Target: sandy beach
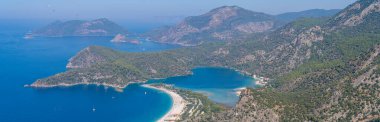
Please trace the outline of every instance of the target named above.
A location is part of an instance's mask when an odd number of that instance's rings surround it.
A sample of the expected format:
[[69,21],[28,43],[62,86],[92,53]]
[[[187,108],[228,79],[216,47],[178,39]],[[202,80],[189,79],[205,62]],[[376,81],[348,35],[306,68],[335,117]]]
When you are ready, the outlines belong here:
[[162,91],[170,95],[172,100],[173,100],[173,103],[171,108],[164,116],[160,118],[157,122],[172,122],[180,119],[180,116],[183,112],[187,104],[187,100],[186,102],[181,96],[174,92],[169,90],[162,87],[157,87],[145,84],[146,85],[141,85],[145,87],[154,89]]

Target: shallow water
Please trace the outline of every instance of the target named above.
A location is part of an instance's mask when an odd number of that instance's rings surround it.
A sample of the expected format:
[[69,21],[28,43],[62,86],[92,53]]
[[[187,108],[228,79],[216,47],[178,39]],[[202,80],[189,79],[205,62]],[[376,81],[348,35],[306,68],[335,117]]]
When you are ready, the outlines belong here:
[[244,87],[255,88],[256,86],[254,80],[250,77],[241,74],[235,71],[230,69],[210,67],[204,67],[202,68],[197,68],[193,70],[193,74],[185,76],[171,77],[166,79],[154,80],[148,81],[151,83],[161,82],[163,83],[172,84],[176,87],[190,90],[205,94],[207,96],[212,100],[216,102],[231,106],[235,105],[239,98],[236,93],[236,89]]

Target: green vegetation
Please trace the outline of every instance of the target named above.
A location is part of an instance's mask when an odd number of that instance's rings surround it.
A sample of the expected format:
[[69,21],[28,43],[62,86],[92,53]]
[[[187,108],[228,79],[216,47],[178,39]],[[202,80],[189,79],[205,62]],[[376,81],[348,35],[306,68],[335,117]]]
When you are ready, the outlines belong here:
[[368,122],[380,122],[380,118],[376,119],[374,119]]
[[199,116],[209,116],[213,114],[211,113],[215,113],[220,112],[226,110],[226,107],[220,104],[215,103],[211,101],[208,97],[202,94],[193,92],[192,91],[175,88],[174,87],[159,83],[160,84],[150,84],[156,86],[163,87],[170,90],[175,92],[180,95],[183,99],[187,101],[188,104],[184,110],[184,114],[181,115],[182,121],[195,121],[191,118],[195,118]]
[[329,17],[324,17],[322,18],[305,18],[295,21],[291,23],[293,28],[298,29],[303,29],[312,27],[317,25],[321,25],[326,22],[329,21],[327,20],[331,18]]
[[[114,36],[120,33],[123,34],[127,32],[124,28],[109,20],[104,18],[100,18],[102,19],[98,19],[90,21],[74,20],[63,22],[57,21],[50,24],[33,32],[34,37],[35,36],[46,36],[52,37],[73,36]],[[90,30],[102,30],[105,32],[93,32]],[[87,26],[82,26],[84,25],[89,25]]]
[[380,34],[369,33],[351,34],[347,32],[345,33],[336,33],[333,35],[332,36],[334,37],[332,41],[334,41],[337,45],[337,47],[342,54],[343,54],[344,58],[347,58],[347,60],[351,60],[355,58],[359,55],[361,54],[365,54],[368,50],[369,49],[376,45],[380,44],[379,40],[378,39],[380,38]]
[[222,111],[223,110],[225,110],[225,108],[224,106],[220,104],[216,104],[216,103],[211,101],[208,97],[202,94],[193,92],[188,90],[183,90],[181,89],[178,91],[181,96],[186,96],[188,98],[197,99],[201,101],[202,106],[199,110],[203,112],[205,113],[203,114],[209,114]]
[[[334,60],[330,61],[321,62],[315,61],[310,61],[305,63],[301,65],[297,68],[291,72],[279,78],[279,82],[274,82],[277,83],[283,83],[288,81],[292,81],[296,80],[296,79],[306,75],[307,74],[315,72],[320,72],[326,69],[333,67],[337,67],[342,66],[344,65],[342,61],[340,60]],[[276,86],[279,86],[281,84],[276,84]]]
[[[271,78],[269,85],[242,96],[244,100],[238,107],[231,110],[225,110],[218,105],[208,101],[206,97],[184,91],[180,92],[184,96],[199,99],[205,106],[201,110],[207,113],[199,117],[195,116],[190,117],[191,120],[211,121],[244,121],[252,121],[263,116],[274,115],[282,121],[358,121],[366,119],[370,115],[379,115],[380,101],[378,97],[380,89],[379,76],[380,55],[375,55],[379,50],[380,40],[380,14],[376,12],[368,14],[359,25],[351,26],[345,26],[343,22],[361,11],[348,9],[344,10],[346,16],[327,19],[323,18],[319,20],[311,19],[305,19],[291,23],[273,32],[260,35],[246,41],[237,41],[233,43],[206,43],[199,46],[152,53],[121,53],[100,47],[92,47],[79,53],[71,62],[75,66],[80,67],[71,69],[64,73],[38,81],[37,84],[52,84],[77,82],[104,83],[116,84],[122,86],[134,81],[141,81],[154,78],[163,78],[172,76],[188,74],[192,68],[206,66],[228,67],[241,71],[250,75],[255,74]],[[310,32],[310,27],[313,27],[317,25],[322,28]],[[362,0],[358,2],[367,5],[368,1]],[[261,115],[255,112],[262,112],[266,115]],[[376,0],[368,0],[372,3]]]

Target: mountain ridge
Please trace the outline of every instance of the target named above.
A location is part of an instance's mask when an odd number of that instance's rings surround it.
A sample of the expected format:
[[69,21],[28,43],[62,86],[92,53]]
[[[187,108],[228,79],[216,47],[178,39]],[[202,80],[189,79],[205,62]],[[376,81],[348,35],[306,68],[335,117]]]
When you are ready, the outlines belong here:
[[309,9],[311,10],[307,10],[295,12],[288,12],[276,15],[275,16],[279,19],[285,22],[286,23],[288,23],[301,18],[312,18],[327,17],[332,16],[336,14],[342,10],[340,9],[331,9],[327,10],[323,9]]
[[145,36],[150,37],[152,40],[163,43],[170,43],[177,44],[185,46],[192,46],[201,44],[206,42],[221,41],[231,41],[244,40],[249,38],[253,35],[262,33],[272,31],[292,21],[302,18],[327,17],[331,16],[337,13],[339,9],[327,10],[317,9],[309,10],[298,12],[292,12],[276,15],[264,14],[266,13],[252,11],[236,6],[224,6],[213,9],[206,13],[198,16],[191,16],[186,18],[178,24],[174,26],[170,26],[158,28],[151,31],[145,34]]
[[194,16],[188,17],[175,26],[158,30],[153,31],[147,34],[149,38],[150,37],[154,40],[164,43],[173,43],[182,45],[187,46],[199,45],[205,42],[216,40],[230,40],[234,37],[242,36],[245,34],[249,34],[263,32],[274,28],[276,19],[270,15],[268,15],[263,13],[255,12],[242,8],[235,6],[222,6],[199,16]]
[[78,20],[72,20],[61,22],[63,21],[56,21],[51,23],[46,26],[36,30],[32,32],[33,37],[34,36],[41,36],[54,37],[75,36],[114,36],[118,34],[124,34],[128,32],[124,29],[124,28],[109,20],[105,18],[99,18],[101,19],[90,20],[92,21]]
[[[259,89],[248,89],[243,91],[239,102],[234,108],[220,112],[188,118],[182,118],[183,121],[359,121],[379,119],[380,103],[379,99],[380,95],[380,45],[380,25],[377,21],[380,14],[377,7],[380,0],[359,0],[343,10],[337,15],[327,19],[319,18],[299,20],[292,22],[273,31],[256,37],[250,40],[233,43],[217,42],[207,43],[197,46],[159,52],[147,53],[126,53],[118,52],[102,47],[90,47],[77,55],[71,62],[78,67],[57,75],[36,81],[37,85],[77,82],[83,83],[109,83],[124,86],[133,81],[142,81],[153,78],[159,78],[189,74],[192,68],[203,66],[214,66],[231,68],[247,75],[257,75],[271,78],[269,84]],[[360,21],[355,21],[353,25],[344,23],[358,17]],[[360,3],[360,9],[351,10],[356,5]],[[365,16],[361,16],[364,11]],[[106,78],[109,74],[113,75]],[[343,17],[341,13],[345,13]]]

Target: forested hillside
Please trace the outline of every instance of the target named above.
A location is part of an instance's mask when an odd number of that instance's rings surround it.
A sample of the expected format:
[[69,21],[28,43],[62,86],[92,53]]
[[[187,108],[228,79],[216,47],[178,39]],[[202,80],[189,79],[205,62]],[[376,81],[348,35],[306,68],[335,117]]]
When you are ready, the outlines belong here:
[[234,109],[186,119],[188,121],[365,121],[379,118],[380,100],[379,65],[380,39],[380,0],[360,0],[343,10],[335,16],[330,18],[322,18],[304,19],[290,23],[272,32],[260,35],[245,41],[238,41],[234,43],[228,42],[207,43],[194,47],[189,47],[161,52],[149,53],[123,53],[100,47],[90,47],[83,50],[70,60],[68,71],[45,79],[38,80],[32,86],[51,86],[63,84],[104,84],[124,86],[131,82],[142,81],[154,78],[163,78],[172,76],[189,74],[191,69],[202,66],[215,66],[232,68],[248,75],[254,74],[271,78],[270,82],[265,88],[244,90],[239,102]]

